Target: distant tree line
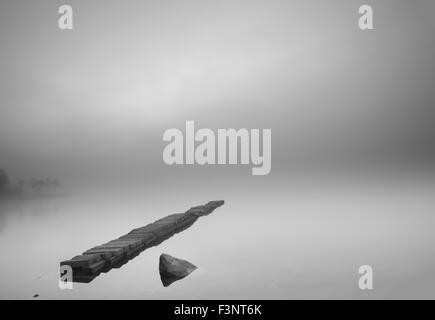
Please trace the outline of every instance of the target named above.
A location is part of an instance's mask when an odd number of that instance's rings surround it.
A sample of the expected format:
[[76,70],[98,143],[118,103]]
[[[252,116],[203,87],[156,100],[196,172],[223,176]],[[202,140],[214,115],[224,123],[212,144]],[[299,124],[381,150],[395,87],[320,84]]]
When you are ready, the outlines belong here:
[[12,194],[19,194],[23,192],[27,185],[33,190],[40,191],[44,188],[49,187],[55,188],[60,186],[59,180],[55,179],[39,179],[33,178],[29,180],[23,179],[18,179],[16,184],[11,184],[8,176],[4,170],[0,168],[0,195]]
[[[40,188],[50,186],[57,187],[61,186],[60,185],[57,179],[31,179],[30,182],[30,184],[32,188]],[[25,184],[25,181],[24,182]]]
[[8,188],[9,184],[9,179],[4,170],[0,169],[0,194],[4,194]]

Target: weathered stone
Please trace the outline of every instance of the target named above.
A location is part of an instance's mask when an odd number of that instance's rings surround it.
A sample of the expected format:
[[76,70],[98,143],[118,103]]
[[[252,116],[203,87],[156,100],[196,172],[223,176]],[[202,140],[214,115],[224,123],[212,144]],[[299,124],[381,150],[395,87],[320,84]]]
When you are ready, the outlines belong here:
[[[168,239],[174,235],[190,227],[200,216],[207,215],[225,202],[221,201],[210,201],[206,205],[194,207],[184,213],[173,214],[142,227],[134,229],[127,234],[101,245],[92,248],[84,252],[83,255],[77,256],[70,260],[62,261],[60,265],[68,265],[72,267],[74,272],[74,281],[81,282],[90,282],[101,272],[106,272],[113,268],[120,267],[145,249],[155,246]],[[177,259],[182,262],[177,266],[181,268],[185,268],[178,271],[167,265],[168,272],[165,271],[165,259],[163,263],[162,281],[168,285],[174,281],[178,280],[186,276],[196,268],[196,267],[186,261]]]
[[68,265],[72,267],[72,268],[79,267],[90,267],[91,265],[96,263],[102,260],[102,257],[98,254],[90,254],[88,255],[80,255],[73,257],[71,260],[63,261],[59,264],[62,265]]
[[88,250],[82,254],[102,254],[107,259],[111,258],[113,256],[117,256],[121,255],[128,250],[125,248],[106,248],[103,246],[99,246]]
[[170,284],[187,276],[197,268],[196,266],[189,262],[185,260],[179,259],[171,256],[167,254],[161,254],[159,261],[159,270],[162,282],[165,287],[169,286]]

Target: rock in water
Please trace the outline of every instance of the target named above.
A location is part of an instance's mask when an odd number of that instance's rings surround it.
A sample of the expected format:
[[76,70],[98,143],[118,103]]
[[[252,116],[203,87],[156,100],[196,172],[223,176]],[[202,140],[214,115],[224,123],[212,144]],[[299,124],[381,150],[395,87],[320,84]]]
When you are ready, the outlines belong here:
[[167,254],[161,254],[160,259],[159,266],[159,270],[162,282],[165,287],[169,286],[172,283],[185,277],[195,270],[197,267],[191,263],[185,260],[179,259],[171,256]]

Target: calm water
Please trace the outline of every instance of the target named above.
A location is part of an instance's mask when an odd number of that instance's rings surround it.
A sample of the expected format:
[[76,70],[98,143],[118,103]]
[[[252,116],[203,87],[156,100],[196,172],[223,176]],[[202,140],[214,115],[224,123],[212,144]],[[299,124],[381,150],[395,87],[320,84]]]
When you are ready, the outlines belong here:
[[[255,298],[266,299],[335,298],[435,298],[435,201],[434,184],[425,179],[407,179],[400,181],[369,181],[352,179],[331,184],[331,180],[306,183],[282,184],[275,182],[249,191],[246,185],[225,186],[221,183],[210,188],[197,187],[186,190],[162,186],[153,189],[129,191],[126,195],[76,194],[64,198],[31,200],[18,203],[2,203],[0,218],[0,298],[33,299],[33,294],[39,294],[39,299],[170,299]],[[186,211],[189,207],[220,199],[226,200],[226,204],[207,217],[201,218],[190,228],[158,246],[145,251],[122,267],[101,275],[89,284],[74,284],[74,290],[60,290],[57,285],[59,261],[71,258],[94,246],[116,238],[135,228],[172,213]],[[190,261],[199,268],[189,276],[164,289],[161,283],[158,271],[158,258],[162,252]],[[369,263],[374,269],[374,290],[370,292],[358,290],[358,266]]]

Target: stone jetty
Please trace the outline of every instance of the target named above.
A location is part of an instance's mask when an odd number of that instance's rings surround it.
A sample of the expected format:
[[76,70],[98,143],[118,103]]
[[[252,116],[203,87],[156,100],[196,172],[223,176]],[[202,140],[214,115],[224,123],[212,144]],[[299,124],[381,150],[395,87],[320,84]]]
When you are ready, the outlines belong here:
[[133,258],[146,249],[157,245],[161,243],[176,234],[190,227],[199,217],[208,215],[216,209],[224,204],[224,201],[211,201],[204,205],[193,207],[183,213],[172,214],[147,225],[143,227],[137,228],[122,236],[116,239],[90,249],[71,259],[60,262],[60,265],[67,265],[71,267],[73,271],[73,281],[78,282],[90,282],[102,272],[107,272],[113,268],[118,268]]

